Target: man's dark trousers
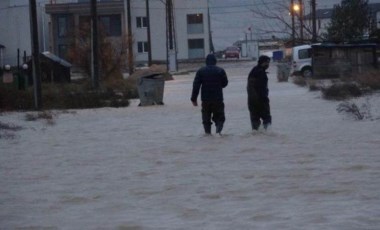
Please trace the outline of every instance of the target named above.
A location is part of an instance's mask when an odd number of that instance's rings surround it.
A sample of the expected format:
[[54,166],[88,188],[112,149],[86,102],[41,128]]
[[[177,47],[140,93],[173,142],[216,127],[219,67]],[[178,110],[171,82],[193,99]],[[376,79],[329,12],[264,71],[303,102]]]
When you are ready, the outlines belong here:
[[210,134],[211,132],[211,126],[212,124],[211,119],[215,124],[217,133],[220,133],[223,128],[224,122],[225,122],[224,103],[221,101],[203,101],[202,104],[202,119],[205,132],[205,133]]
[[270,110],[269,99],[264,100],[260,100],[256,98],[249,98],[248,103],[248,105],[250,113],[250,117],[252,129],[256,130],[260,127],[261,121],[260,119],[264,120],[263,121],[263,125],[266,130],[267,126],[271,124],[271,117]]

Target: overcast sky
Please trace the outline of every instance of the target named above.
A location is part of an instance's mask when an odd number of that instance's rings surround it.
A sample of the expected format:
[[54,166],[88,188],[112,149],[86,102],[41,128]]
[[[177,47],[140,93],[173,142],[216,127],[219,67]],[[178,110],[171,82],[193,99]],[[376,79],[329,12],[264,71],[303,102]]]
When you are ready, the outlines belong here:
[[[244,39],[246,32],[249,40],[251,33],[247,28],[252,27],[252,38],[255,39],[269,38],[273,36],[271,35],[282,36],[278,33],[267,32],[269,31],[280,31],[285,29],[285,26],[277,20],[263,19],[258,15],[252,12],[252,10],[264,12],[273,11],[276,15],[281,15],[285,18],[289,17],[286,7],[290,2],[290,0],[209,0],[210,11],[211,15],[211,27],[214,45],[217,50],[221,50],[228,46],[231,46],[235,41]],[[316,0],[317,4],[317,9],[328,8],[332,8],[335,4],[339,4],[342,0]],[[305,8],[305,14],[309,13],[310,0],[304,0]],[[370,0],[370,3],[380,3],[380,0]],[[298,0],[293,1],[298,2]]]

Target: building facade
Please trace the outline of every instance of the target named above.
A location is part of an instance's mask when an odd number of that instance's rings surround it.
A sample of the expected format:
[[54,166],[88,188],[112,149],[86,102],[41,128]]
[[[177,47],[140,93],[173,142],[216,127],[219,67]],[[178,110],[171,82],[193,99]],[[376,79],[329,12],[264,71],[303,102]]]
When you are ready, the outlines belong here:
[[[22,64],[24,55],[31,56],[31,45],[29,7],[29,0],[0,0],[0,44],[3,46],[0,49],[0,67],[7,65],[16,66],[17,63]],[[46,32],[45,24],[46,20],[43,7],[42,0],[37,0],[37,20],[39,25],[40,49],[43,52],[46,42],[47,34],[43,34]],[[18,51],[19,49],[20,57],[18,61]]]
[[[174,43],[174,51],[179,60],[186,59],[203,58],[210,52],[208,10],[207,0],[174,0],[173,3],[173,31],[172,36]],[[56,0],[46,5],[46,13],[51,17],[50,36],[51,51],[64,59],[70,44],[70,29],[74,28],[78,28],[85,22],[90,22],[90,0]],[[149,1],[149,18],[151,39],[151,56],[153,61],[166,61],[168,56],[168,38],[166,1]],[[107,36],[115,40],[119,39],[126,34],[128,30],[126,0],[100,0],[97,4],[97,11],[99,19],[99,23],[106,31]],[[148,61],[148,25],[146,4],[146,0],[131,0],[131,27],[132,32],[134,61],[137,63],[143,63]]]
[[[88,22],[90,15],[90,0],[37,0],[37,9],[40,52],[49,51],[65,59],[70,43],[69,35],[74,28],[78,28],[81,23]],[[174,51],[178,60],[204,58],[210,51],[210,33],[207,0],[173,0],[173,34]],[[29,0],[0,0],[0,66],[7,64],[15,66],[19,61],[22,65],[24,55],[31,57],[31,44]],[[166,0],[150,0],[149,5],[151,40],[151,53],[153,61],[167,61],[167,47],[168,42],[166,6]],[[117,40],[127,32],[126,0],[98,0],[98,14],[100,22],[107,31],[109,38]],[[136,62],[148,62],[148,48],[146,0],[131,0],[131,13],[134,60]],[[18,61],[17,49],[20,51],[20,57]]]

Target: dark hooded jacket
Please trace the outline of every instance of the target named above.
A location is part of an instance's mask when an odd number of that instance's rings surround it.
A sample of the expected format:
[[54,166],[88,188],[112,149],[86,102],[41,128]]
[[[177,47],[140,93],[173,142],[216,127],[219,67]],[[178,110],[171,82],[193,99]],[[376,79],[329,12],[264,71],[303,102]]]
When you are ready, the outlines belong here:
[[193,84],[193,88],[192,92],[191,101],[196,101],[201,88],[201,101],[223,101],[223,88],[227,86],[228,82],[227,76],[225,70],[215,65],[217,61],[213,54],[209,54],[206,59],[206,65],[198,70],[195,77]]
[[253,99],[254,98],[257,100],[265,102],[269,100],[268,97],[269,90],[268,89],[268,78],[265,69],[258,65],[253,68],[249,74],[248,78],[247,89],[248,93],[248,97]]

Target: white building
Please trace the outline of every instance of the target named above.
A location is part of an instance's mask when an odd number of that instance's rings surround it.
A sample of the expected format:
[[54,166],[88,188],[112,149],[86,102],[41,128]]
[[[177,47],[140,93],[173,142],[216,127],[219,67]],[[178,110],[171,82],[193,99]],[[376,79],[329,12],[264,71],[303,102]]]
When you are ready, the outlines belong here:
[[[29,0],[0,0],[0,68],[8,64],[13,66],[17,65],[17,52],[19,49],[20,55],[20,59],[19,61],[22,65],[22,58],[25,52],[27,56],[31,56],[31,45],[29,9]],[[39,17],[37,18],[39,26],[41,25],[39,37],[44,38],[43,33],[43,25],[44,17],[42,17],[43,5],[41,4],[41,0],[39,0],[37,4],[37,9]],[[40,39],[40,48],[42,52],[44,46],[43,39]]]
[[[67,57],[65,53],[69,47],[69,40],[66,36],[69,30],[77,27],[81,18],[90,16],[90,0],[37,0],[37,7],[40,47],[41,52],[47,50],[63,58]],[[173,37],[178,60],[186,59],[203,58],[210,52],[210,31],[208,18],[208,5],[207,0],[172,0],[173,6],[174,32]],[[29,8],[29,0],[0,0],[0,67],[6,64],[17,65],[17,50],[20,49],[20,64],[25,51],[27,56],[31,56],[31,42]],[[151,52],[153,61],[167,61],[167,55],[166,0],[149,0],[149,6],[151,37]],[[146,0],[131,0],[131,11],[134,58],[136,62],[147,62],[148,58],[147,47]],[[127,32],[126,0],[98,0],[98,14],[109,27],[114,37],[119,37]]]
[[258,44],[260,43],[256,40],[244,40],[246,41],[241,41],[241,43],[239,45],[241,53],[241,57],[246,58],[252,59],[253,60],[257,60],[259,56],[259,49]]
[[[173,37],[178,59],[184,59],[203,58],[210,52],[208,10],[207,0],[174,0],[173,3],[173,18],[174,32]],[[89,0],[81,0],[77,1],[69,0],[57,0],[46,6],[46,13],[51,16],[51,33],[50,37],[51,41],[52,52],[57,54],[61,57],[65,57],[64,53],[70,44],[67,38],[62,32],[63,30],[77,27],[85,17],[90,17]],[[168,53],[167,48],[168,44],[166,6],[166,1],[157,1],[149,1],[149,11],[151,42],[151,55],[153,61],[166,61]],[[143,62],[147,62],[148,58],[147,14],[146,5],[146,0],[131,0],[131,20],[133,41],[134,59],[137,63]],[[126,1],[122,0],[102,0],[97,3],[98,15],[102,21],[109,30],[109,36],[116,38],[123,36],[127,31],[127,14]]]

